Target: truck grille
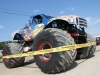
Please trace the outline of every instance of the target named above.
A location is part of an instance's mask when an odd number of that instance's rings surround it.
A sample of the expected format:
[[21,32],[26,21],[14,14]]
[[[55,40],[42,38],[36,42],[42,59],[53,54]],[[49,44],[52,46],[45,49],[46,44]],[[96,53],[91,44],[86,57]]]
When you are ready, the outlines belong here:
[[84,26],[88,27],[87,26],[87,21],[85,19],[81,18],[79,18],[79,25]]

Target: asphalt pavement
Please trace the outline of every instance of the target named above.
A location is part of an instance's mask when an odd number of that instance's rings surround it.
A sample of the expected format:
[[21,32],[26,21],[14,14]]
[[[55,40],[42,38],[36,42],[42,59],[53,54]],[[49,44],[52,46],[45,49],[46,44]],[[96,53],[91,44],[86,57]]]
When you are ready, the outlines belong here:
[[[84,59],[75,61],[75,63],[68,69],[63,72],[57,74],[49,74],[51,75],[100,75],[100,70],[99,72],[100,68],[100,46],[97,46],[96,52],[95,52],[93,57],[92,55],[92,57],[88,59]],[[50,75],[48,74],[46,74],[41,71],[38,67],[33,60],[33,57],[26,57],[25,62],[26,63],[22,66],[16,68],[10,69],[6,68],[3,63],[0,63],[0,75]]]

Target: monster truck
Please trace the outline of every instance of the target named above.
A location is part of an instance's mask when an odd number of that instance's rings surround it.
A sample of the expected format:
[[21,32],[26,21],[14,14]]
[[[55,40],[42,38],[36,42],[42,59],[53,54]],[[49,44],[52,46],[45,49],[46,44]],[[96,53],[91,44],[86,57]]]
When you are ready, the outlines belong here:
[[[93,42],[95,41],[93,37],[90,34],[86,33],[84,28],[87,27],[87,21],[84,19],[80,17],[74,15],[62,16],[58,17],[54,17],[43,14],[38,14],[40,15],[31,16],[27,23],[26,24],[24,28],[19,31],[14,35],[13,40],[18,40],[17,43],[8,43],[8,44],[4,46],[3,52],[3,56],[14,54],[27,52],[31,50],[33,51],[49,49],[49,48],[53,48],[61,46],[65,46],[75,44],[80,44],[84,43]],[[89,47],[87,47],[76,49],[59,52],[51,53],[40,55],[38,55],[34,56],[34,59],[38,67],[45,73],[57,73],[65,70],[69,68],[74,62],[77,59],[87,58],[93,55],[94,51],[95,51],[96,47],[97,46],[93,45]],[[9,59],[5,58],[3,59],[4,63],[7,68],[12,68],[20,66],[24,63],[25,57],[20,57],[18,58],[11,58]]]

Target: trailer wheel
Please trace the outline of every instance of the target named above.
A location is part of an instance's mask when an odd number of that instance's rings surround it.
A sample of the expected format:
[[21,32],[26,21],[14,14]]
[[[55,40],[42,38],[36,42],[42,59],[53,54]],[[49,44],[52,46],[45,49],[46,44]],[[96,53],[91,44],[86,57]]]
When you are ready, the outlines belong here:
[[[70,50],[68,51],[58,52],[45,54],[41,55],[34,56],[34,58],[36,62],[36,63],[41,70],[45,73],[49,73],[52,74],[63,71],[64,70],[68,69],[71,65],[72,64],[74,63],[76,56],[76,52],[77,54],[76,50]],[[74,39],[66,32],[62,30],[54,28],[50,28],[46,29],[39,33],[35,39],[33,45],[33,50],[37,50],[46,49],[53,48],[61,46],[65,46],[73,44],[75,44],[74,41]]]
[[[16,54],[23,53],[23,48],[20,44],[16,43],[8,43],[8,44],[4,46],[3,52],[3,56],[11,55]],[[20,66],[24,63],[25,58],[24,57],[21,57],[17,58],[8,58],[10,59],[5,58],[3,59],[4,65],[8,68],[14,68]]]

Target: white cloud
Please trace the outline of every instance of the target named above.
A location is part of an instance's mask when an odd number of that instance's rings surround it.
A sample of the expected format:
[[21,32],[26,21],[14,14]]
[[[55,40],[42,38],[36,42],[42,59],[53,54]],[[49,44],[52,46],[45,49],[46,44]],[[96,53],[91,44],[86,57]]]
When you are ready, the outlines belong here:
[[74,6],[73,8],[72,6],[71,10],[75,10]]
[[98,23],[100,23],[100,19],[95,20],[92,24],[94,25]]
[[63,14],[66,12],[64,11],[63,10],[58,13]]
[[88,17],[84,18],[86,19],[88,24],[87,23],[88,27],[87,31],[94,36],[100,36],[100,31],[99,27],[100,29],[99,22],[100,24],[100,19],[98,18]]
[[72,11],[76,9],[73,7],[68,7],[67,9]]
[[40,11],[39,10],[35,10],[32,12],[36,13]]
[[95,25],[99,23],[100,23],[100,19],[96,19],[91,17],[87,17],[85,18],[87,21],[88,25]]
[[85,31],[95,37],[96,36],[100,36],[100,30],[98,28],[94,27],[90,27],[92,26],[88,27],[88,29],[85,29]]
[[87,22],[90,22],[92,17],[86,17],[85,20],[86,18]]
[[0,28],[4,28],[1,24],[0,27]]
[[98,30],[95,32],[91,32],[92,35],[96,37],[96,36],[100,36],[100,31]]

